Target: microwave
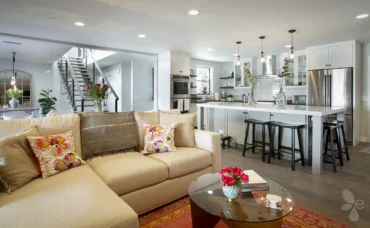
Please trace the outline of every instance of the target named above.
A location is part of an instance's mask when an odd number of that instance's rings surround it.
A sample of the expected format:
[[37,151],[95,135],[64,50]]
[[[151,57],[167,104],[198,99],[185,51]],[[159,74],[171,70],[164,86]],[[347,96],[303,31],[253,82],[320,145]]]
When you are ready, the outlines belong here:
[[190,99],[190,77],[188,76],[176,76],[174,75],[171,80],[171,98],[188,99]]

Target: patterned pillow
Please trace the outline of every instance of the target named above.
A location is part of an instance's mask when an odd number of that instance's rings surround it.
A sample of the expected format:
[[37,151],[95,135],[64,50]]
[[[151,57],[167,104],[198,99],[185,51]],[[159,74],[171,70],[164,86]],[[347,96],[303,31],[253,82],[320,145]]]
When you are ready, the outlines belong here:
[[38,166],[43,178],[49,177],[58,173],[81,165],[86,163],[76,154],[73,135],[71,130],[69,132],[62,134],[46,136],[34,137],[26,137],[35,156]]
[[145,147],[144,149],[146,153],[150,153],[171,152],[175,152],[176,148],[174,144],[174,134],[176,126],[176,124],[168,125],[162,125],[144,124],[145,143]]

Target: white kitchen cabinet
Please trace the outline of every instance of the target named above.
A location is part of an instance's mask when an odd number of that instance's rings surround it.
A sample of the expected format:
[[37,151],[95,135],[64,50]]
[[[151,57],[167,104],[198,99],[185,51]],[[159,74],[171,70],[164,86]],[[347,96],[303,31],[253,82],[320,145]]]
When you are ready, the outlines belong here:
[[330,69],[348,67],[353,67],[353,44],[342,44],[340,45],[334,45],[322,46],[308,49],[308,56],[309,54],[308,63],[308,70],[325,69]]
[[348,44],[346,45],[345,45],[329,47],[329,68],[338,68],[349,67],[353,67],[353,49],[352,44]]
[[190,74],[190,56],[184,53],[179,53],[171,52],[171,74],[174,75],[180,75],[189,76]]
[[329,49],[325,47],[325,48],[310,49],[309,52],[309,57],[308,66],[310,70],[320,69],[324,69],[328,68],[329,60]]
[[307,66],[307,59],[306,52],[304,51],[297,51],[296,53],[295,51],[294,62],[294,84],[300,86],[306,86]]

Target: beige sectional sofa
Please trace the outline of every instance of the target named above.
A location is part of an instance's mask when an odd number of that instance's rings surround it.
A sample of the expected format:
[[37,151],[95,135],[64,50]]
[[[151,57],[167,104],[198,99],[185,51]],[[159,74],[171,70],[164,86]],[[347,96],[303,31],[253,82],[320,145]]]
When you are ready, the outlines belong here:
[[[199,176],[208,173],[216,172],[221,168],[220,141],[220,134],[195,130],[196,148],[178,147],[176,152],[143,155],[137,152],[128,152],[89,159],[85,165],[71,169],[45,179],[37,178],[11,194],[5,193],[0,193],[0,227],[135,227],[139,226],[138,215],[142,214],[186,195],[190,182]],[[81,154],[80,117],[75,114],[36,119],[0,121],[0,139],[12,136],[32,126],[36,125],[42,135],[57,134],[72,130],[76,145],[76,152]]]

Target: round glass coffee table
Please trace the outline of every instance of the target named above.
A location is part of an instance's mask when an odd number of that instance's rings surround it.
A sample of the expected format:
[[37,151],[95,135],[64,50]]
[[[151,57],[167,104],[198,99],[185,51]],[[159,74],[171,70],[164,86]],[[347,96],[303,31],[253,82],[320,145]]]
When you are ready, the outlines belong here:
[[[269,190],[242,193],[241,197],[234,201],[229,201],[224,195],[222,191],[222,183],[220,174],[206,174],[195,179],[190,185],[188,190],[190,198],[192,220],[194,228],[203,228],[214,227],[219,221],[221,219],[230,227],[282,227],[282,219],[290,213],[294,206],[294,201],[290,193],[281,185],[264,177],[269,186]],[[273,209],[266,206],[266,198],[267,194],[279,197],[281,197],[281,209]]]

